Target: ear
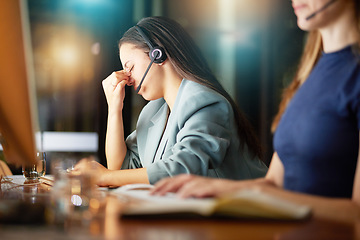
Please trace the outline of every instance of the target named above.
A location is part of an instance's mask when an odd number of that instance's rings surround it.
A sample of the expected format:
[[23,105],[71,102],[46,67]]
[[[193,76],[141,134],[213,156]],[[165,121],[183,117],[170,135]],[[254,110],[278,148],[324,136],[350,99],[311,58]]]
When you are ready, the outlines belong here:
[[[166,59],[160,63],[155,63],[160,66],[166,65],[166,64],[168,61],[168,59]],[[1,1],[2,0],[0,0],[0,1]]]

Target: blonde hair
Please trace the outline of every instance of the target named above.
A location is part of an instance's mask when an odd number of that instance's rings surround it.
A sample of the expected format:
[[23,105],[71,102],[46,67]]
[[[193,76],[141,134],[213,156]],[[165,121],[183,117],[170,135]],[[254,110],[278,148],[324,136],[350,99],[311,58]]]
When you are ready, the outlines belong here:
[[321,54],[322,48],[322,42],[320,33],[316,30],[310,32],[308,36],[307,42],[305,46],[303,54],[301,58],[299,67],[292,82],[284,91],[282,96],[282,100],[280,103],[278,112],[274,119],[270,130],[274,133],[280,120],[282,115],[291,99],[299,88],[306,80],[317,62]]
[[[296,73],[291,84],[284,90],[282,95],[282,99],[280,103],[278,112],[275,117],[272,123],[271,130],[274,134],[282,115],[286,109],[288,104],[291,100],[294,95],[299,88],[306,80],[314,67],[318,61],[321,55],[323,47],[322,43],[322,39],[319,30],[314,30],[309,32],[307,39],[297,72]],[[358,25],[358,30],[360,33],[360,4],[358,0],[354,0],[356,14],[356,18]],[[360,46],[360,42],[358,42],[358,46]]]

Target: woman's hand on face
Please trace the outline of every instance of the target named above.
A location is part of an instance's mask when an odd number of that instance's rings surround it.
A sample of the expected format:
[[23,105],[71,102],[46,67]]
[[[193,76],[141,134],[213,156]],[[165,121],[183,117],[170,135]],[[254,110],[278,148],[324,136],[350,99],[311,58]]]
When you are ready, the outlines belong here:
[[241,188],[239,181],[235,181],[222,179],[216,179],[186,174],[182,174],[172,178],[168,178],[160,180],[151,191],[151,194],[156,195],[163,195],[169,192],[176,192],[180,198],[197,197],[213,197],[232,192],[237,189]]
[[123,107],[123,103],[125,96],[125,85],[132,85],[133,83],[130,76],[131,76],[131,72],[127,70],[120,70],[122,71],[118,71],[114,72],[110,75],[104,80],[103,79],[102,84],[107,101],[110,110],[111,109],[115,109],[120,111],[121,112]]

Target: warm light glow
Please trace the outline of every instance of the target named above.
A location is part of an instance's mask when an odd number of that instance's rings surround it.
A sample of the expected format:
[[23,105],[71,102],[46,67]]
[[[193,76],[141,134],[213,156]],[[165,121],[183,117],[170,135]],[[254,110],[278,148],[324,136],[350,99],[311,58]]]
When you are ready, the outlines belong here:
[[93,55],[99,55],[101,48],[99,47],[101,47],[99,42],[94,43],[91,47],[91,51]]
[[61,64],[65,66],[74,66],[78,61],[78,53],[75,47],[70,45],[63,45],[65,46],[60,46],[55,52],[57,61]]
[[71,201],[73,205],[77,206],[81,206],[82,204],[82,198],[78,195],[72,195],[71,197]]

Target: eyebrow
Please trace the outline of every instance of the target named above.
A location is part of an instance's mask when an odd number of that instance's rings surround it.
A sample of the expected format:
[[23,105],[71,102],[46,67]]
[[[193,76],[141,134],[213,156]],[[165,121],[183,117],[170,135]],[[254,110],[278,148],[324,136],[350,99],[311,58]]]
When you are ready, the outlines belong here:
[[[128,68],[130,67],[127,67],[127,63],[130,61],[127,61],[124,65],[124,70],[126,70]],[[129,70],[130,73],[134,67],[134,65],[132,65],[132,66]]]

